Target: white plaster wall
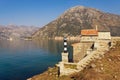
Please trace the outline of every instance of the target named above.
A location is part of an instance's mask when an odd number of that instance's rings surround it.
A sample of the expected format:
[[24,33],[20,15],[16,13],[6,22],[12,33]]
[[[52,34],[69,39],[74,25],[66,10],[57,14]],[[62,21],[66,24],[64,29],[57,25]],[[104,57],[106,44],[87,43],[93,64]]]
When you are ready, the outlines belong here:
[[63,51],[62,56],[62,62],[68,62],[68,54],[70,53],[64,53]]
[[110,32],[98,32],[98,39],[111,39],[111,35]]

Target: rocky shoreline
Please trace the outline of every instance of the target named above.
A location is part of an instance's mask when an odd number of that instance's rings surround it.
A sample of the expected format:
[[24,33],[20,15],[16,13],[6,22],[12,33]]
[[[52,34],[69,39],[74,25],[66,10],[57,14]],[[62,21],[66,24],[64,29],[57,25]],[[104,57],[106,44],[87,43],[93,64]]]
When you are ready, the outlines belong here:
[[[90,79],[95,80],[120,80],[120,72],[119,68],[120,64],[120,42],[117,42],[115,46],[110,49],[109,51],[105,52],[105,55],[100,58],[96,60],[91,62],[83,71],[71,74],[72,75],[64,76],[58,76],[58,69],[57,67],[49,68],[47,68],[49,69],[41,74],[36,75],[26,80],[92,80]],[[96,76],[93,76],[94,75]]]

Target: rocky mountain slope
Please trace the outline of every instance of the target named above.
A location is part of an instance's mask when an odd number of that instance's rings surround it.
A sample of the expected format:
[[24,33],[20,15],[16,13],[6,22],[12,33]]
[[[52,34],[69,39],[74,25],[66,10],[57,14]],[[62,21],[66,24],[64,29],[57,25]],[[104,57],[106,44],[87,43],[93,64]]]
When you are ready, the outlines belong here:
[[38,27],[28,26],[23,26],[25,25],[19,26],[15,25],[11,25],[3,26],[5,25],[0,25],[0,39],[9,39],[10,38],[19,39],[27,37],[30,37],[33,33],[34,32],[38,30]]
[[80,30],[83,29],[88,29],[95,28],[96,24],[97,25],[99,30],[102,31],[109,31],[109,30],[111,31],[113,36],[120,36],[120,15],[117,15],[103,12],[96,9],[80,6],[75,6],[77,7],[73,7],[64,12],[64,13],[55,20],[51,22],[45,26],[41,28],[36,32],[34,33],[32,37],[35,38],[45,37],[49,38],[57,36],[62,36],[66,34],[70,36],[75,36],[80,34]]

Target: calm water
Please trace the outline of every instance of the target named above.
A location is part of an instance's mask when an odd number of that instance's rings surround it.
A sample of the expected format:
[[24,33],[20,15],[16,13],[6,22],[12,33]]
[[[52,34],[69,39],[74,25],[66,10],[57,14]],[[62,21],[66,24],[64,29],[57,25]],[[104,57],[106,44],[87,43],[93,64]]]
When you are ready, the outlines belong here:
[[61,60],[61,53],[63,50],[63,42],[59,42],[47,40],[44,40],[35,42],[29,41],[0,41],[0,80],[25,80],[30,77],[37,74],[41,73],[46,70],[47,70],[48,66],[49,67],[55,66],[53,65],[57,63]]

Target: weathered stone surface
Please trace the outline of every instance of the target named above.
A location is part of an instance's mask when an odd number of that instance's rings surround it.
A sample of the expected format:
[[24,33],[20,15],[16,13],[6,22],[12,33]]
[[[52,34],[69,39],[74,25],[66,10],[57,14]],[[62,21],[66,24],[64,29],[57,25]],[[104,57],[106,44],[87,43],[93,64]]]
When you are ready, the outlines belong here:
[[69,60],[68,56],[70,54],[68,53],[64,53],[63,51],[62,56],[62,62],[68,62]]
[[95,64],[91,64],[91,67],[94,68],[97,66]]

